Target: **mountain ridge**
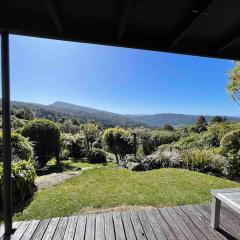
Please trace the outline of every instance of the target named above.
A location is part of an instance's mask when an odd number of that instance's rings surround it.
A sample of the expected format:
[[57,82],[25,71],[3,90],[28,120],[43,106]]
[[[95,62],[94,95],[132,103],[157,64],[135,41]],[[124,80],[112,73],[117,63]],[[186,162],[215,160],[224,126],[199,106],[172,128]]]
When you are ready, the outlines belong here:
[[[61,101],[57,101],[51,104],[46,105],[37,103],[32,103],[17,101],[12,101],[10,105],[17,109],[21,108],[28,108],[32,109],[35,113],[37,117],[43,117],[55,120],[57,120],[63,117],[77,118],[81,120],[81,122],[91,121],[95,121],[100,123],[107,127],[113,126],[130,127],[144,126],[155,127],[161,127],[166,124],[170,124],[174,126],[194,125],[199,115],[172,113],[145,114],[120,114],[88,107],[78,105]],[[233,121],[240,121],[240,117],[234,116],[223,116],[227,119]],[[204,115],[207,121],[211,121],[213,116],[209,115]]]

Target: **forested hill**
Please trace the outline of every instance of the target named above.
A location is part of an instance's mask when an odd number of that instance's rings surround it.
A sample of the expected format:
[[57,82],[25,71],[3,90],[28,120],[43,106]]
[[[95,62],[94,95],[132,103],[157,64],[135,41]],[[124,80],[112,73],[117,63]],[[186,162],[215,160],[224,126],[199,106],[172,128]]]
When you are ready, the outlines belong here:
[[[95,121],[106,127],[116,126],[127,127],[147,126],[152,127],[160,127],[166,124],[170,124],[174,126],[180,126],[191,125],[195,124],[196,120],[199,116],[195,115],[178,114],[170,113],[165,113],[150,115],[138,115],[132,114],[126,115],[118,114],[101,110],[81,106],[59,101],[49,105],[45,105],[33,103],[29,103],[16,101],[11,102],[13,112],[14,111],[20,111],[23,109],[31,109],[34,113],[36,117],[41,118],[47,118],[56,121],[60,121],[67,118],[73,119],[77,119],[81,123],[89,121]],[[240,121],[240,117],[226,117],[227,119],[233,121]],[[213,116],[205,116],[206,120],[209,121],[211,120]]]
[[[162,114],[146,115],[139,115],[129,114],[124,116],[126,116],[137,122],[140,122],[152,127],[160,127],[164,125],[165,124],[170,124],[176,126],[192,125],[196,123],[196,121],[199,116],[199,115],[176,114],[172,113],[160,113]],[[234,117],[224,116],[227,120],[234,121],[240,121],[240,117]],[[212,116],[205,116],[206,120],[209,122],[214,117]]]
[[97,122],[106,127],[116,126],[127,127],[135,127],[144,125],[129,118],[123,115],[113,113],[105,111],[80,106],[63,102],[56,102],[52,104],[48,105],[37,104],[33,103],[29,103],[16,101],[11,102],[13,112],[14,111],[18,111],[25,108],[30,109],[34,112],[35,116],[39,118],[47,118],[56,121],[60,121],[65,118],[76,119],[81,123],[89,121],[93,121]]

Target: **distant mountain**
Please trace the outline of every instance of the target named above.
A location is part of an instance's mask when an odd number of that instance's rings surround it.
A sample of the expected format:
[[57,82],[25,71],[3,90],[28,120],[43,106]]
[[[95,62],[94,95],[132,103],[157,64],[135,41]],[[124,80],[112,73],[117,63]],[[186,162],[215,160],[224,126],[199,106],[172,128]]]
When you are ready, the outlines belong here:
[[63,118],[74,118],[78,120],[83,123],[89,121],[95,121],[101,124],[106,127],[114,126],[131,127],[135,127],[145,125],[135,121],[123,115],[118,114],[105,111],[101,110],[94,109],[63,102],[58,101],[54,103],[49,105],[45,105],[33,103],[29,103],[16,101],[11,101],[12,108],[18,110],[22,108],[28,108],[32,110],[38,118],[46,118],[51,119],[55,121],[58,121]]
[[[17,101],[12,101],[11,104],[13,110],[19,110],[23,108],[28,108],[32,110],[38,118],[46,118],[51,119],[55,121],[59,121],[65,118],[77,119],[83,123],[89,121],[95,121],[101,124],[106,127],[116,126],[127,127],[149,126],[150,127],[161,127],[166,124],[170,124],[174,126],[180,126],[193,125],[196,121],[199,116],[195,115],[180,114],[168,113],[163,113],[150,115],[138,114],[127,114],[123,115],[110,112],[102,110],[95,109],[59,101],[49,105],[45,105],[33,103],[29,103]],[[231,121],[240,121],[240,117],[232,117],[226,116],[227,119]],[[205,116],[207,121],[211,121],[213,116]],[[1,107],[1,100],[0,105]]]
[[123,115],[110,112],[102,110],[98,110],[93,108],[90,108],[63,102],[58,101],[54,103],[47,106],[51,109],[55,111],[63,113],[67,113],[71,115],[76,116],[83,120],[87,121],[91,120],[99,122],[105,125],[120,126],[131,127],[143,125],[143,124],[136,122],[133,120]]
[[[147,125],[151,127],[160,127],[166,124],[170,124],[176,126],[192,125],[196,123],[196,121],[199,116],[195,115],[180,114],[168,113],[160,113],[162,114],[146,115],[130,114],[124,115],[131,119],[137,122],[146,124]],[[226,119],[232,121],[240,121],[240,117],[232,117],[226,116]],[[209,122],[214,117],[212,116],[205,116],[206,120]]]

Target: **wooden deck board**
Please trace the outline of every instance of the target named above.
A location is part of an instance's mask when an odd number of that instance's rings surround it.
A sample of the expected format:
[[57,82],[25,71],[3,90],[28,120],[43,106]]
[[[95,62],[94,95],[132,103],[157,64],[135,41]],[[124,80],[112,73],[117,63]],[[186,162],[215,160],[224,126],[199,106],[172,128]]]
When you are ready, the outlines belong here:
[[[55,240],[104,240],[240,240],[240,216],[232,213],[230,209],[223,206],[221,210],[220,230],[216,231],[210,225],[210,205],[196,205],[188,206],[146,209],[139,211],[126,211],[120,212],[95,214],[56,218],[45,220],[35,220],[23,222],[17,222],[13,224],[16,229],[10,240],[26,240],[30,239],[39,240],[44,240],[48,239]],[[0,238],[2,240],[4,228],[0,225]]]
[[117,239],[115,237],[115,233],[113,221],[112,214],[106,213],[104,215],[105,222],[105,226],[106,240],[113,240]]

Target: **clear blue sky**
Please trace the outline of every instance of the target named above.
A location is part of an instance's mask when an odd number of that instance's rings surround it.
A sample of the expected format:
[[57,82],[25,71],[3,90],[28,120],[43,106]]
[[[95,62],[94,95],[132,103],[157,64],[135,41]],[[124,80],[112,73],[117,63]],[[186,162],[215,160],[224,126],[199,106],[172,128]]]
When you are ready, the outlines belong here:
[[180,55],[148,51],[94,45],[34,38],[15,36],[10,36],[11,64],[11,75],[12,99],[15,100],[48,104],[58,100],[119,113],[175,113],[200,114],[240,115],[240,106],[231,100],[226,91],[229,70],[233,67],[234,63],[230,61]]

